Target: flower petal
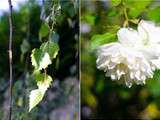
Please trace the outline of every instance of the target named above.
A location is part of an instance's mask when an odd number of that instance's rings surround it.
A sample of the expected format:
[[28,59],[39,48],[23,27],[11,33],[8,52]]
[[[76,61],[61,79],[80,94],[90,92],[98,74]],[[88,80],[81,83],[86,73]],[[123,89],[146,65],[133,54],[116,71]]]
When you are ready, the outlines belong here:
[[121,28],[118,32],[118,34],[117,32],[119,42],[123,45],[128,46],[132,46],[130,47],[137,45],[135,43],[139,41],[140,39],[140,37],[137,31],[130,28]]
[[138,32],[143,39],[146,39],[147,37],[148,41],[149,42],[153,44],[154,43],[160,43],[160,27],[156,26],[155,23],[151,22],[152,21],[147,21],[141,20],[138,26]]

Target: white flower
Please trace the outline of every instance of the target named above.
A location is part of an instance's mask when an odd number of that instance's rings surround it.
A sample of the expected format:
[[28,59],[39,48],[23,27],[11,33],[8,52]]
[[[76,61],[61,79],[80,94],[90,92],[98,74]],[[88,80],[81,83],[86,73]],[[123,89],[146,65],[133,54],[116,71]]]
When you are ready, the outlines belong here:
[[131,28],[121,28],[118,32],[117,34],[118,38],[118,42],[107,44],[99,47],[98,52],[98,57],[96,62],[97,64],[97,68],[106,72],[106,76],[110,76],[112,80],[116,80],[122,78],[124,78],[125,82],[128,87],[131,87],[134,82],[137,84],[145,84],[145,80],[148,78],[152,78],[154,73],[154,70],[160,68],[160,27],[157,26],[153,23],[142,20],[138,25],[138,29],[136,30],[135,30]]

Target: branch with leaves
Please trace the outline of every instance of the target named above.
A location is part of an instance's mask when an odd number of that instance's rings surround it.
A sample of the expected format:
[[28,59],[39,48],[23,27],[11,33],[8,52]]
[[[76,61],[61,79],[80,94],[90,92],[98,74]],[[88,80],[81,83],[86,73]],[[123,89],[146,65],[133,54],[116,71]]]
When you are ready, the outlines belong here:
[[38,88],[30,92],[29,101],[29,111],[31,111],[43,98],[46,92],[46,91],[49,87],[52,84],[53,80],[51,76],[47,74],[47,70],[48,66],[52,64],[52,60],[55,59],[58,53],[59,49],[58,43],[57,43],[53,40],[52,36],[54,33],[54,29],[53,29],[56,22],[56,17],[58,14],[60,10],[60,3],[56,1],[57,2],[52,2],[52,5],[50,9],[49,14],[45,19],[41,26],[39,33],[39,37],[40,41],[47,37],[47,40],[41,44],[40,48],[36,48],[32,50],[31,59],[32,64],[34,67],[33,75],[37,83]]

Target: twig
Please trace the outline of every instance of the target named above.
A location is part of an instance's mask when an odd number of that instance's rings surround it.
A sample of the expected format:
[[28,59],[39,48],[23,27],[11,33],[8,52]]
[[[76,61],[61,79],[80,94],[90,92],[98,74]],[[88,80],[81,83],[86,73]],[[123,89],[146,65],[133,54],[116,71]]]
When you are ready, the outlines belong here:
[[123,11],[125,19],[123,26],[126,27],[130,26],[129,25],[129,19],[127,13],[127,9],[125,4],[125,0],[123,0],[122,3],[123,7]]
[[13,31],[12,22],[12,1],[10,0],[8,0],[9,6],[9,30],[10,28],[9,32],[10,30],[9,35],[9,71],[10,69],[9,78],[9,84],[10,82],[9,89],[9,118],[7,119],[11,120],[12,114],[12,84],[13,80],[12,67],[12,35]]

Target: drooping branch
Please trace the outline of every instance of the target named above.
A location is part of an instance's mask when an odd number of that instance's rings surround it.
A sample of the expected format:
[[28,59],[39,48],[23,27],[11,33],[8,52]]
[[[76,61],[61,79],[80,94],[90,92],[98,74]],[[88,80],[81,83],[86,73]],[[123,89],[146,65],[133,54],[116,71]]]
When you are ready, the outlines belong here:
[[12,84],[13,80],[12,67],[12,38],[13,32],[12,17],[12,1],[10,0],[8,0],[9,6],[9,32],[10,30],[9,35],[9,52],[8,50],[9,54],[9,84],[10,82],[9,87],[9,118],[7,119],[11,120],[12,112]]

